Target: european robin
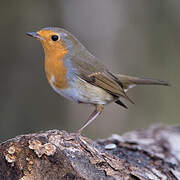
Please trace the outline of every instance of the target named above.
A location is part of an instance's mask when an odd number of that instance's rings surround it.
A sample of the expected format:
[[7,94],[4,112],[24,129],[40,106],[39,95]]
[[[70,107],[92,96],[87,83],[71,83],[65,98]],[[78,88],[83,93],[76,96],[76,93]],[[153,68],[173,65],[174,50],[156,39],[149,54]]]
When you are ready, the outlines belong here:
[[121,100],[122,97],[128,100],[132,103],[134,102],[127,96],[126,92],[131,88],[135,86],[140,84],[151,85],[163,85],[167,86],[170,84],[166,81],[156,79],[144,78],[140,78],[112,73],[109,69],[100,62],[99,59],[94,56],[69,32],[61,28],[53,27],[47,27],[49,28],[44,28],[37,32],[29,32],[26,34],[40,40],[43,47],[45,55],[45,70],[48,81],[52,88],[59,94],[63,96],[68,99],[72,100],[78,103],[90,104],[95,106],[95,109],[89,117],[85,124],[78,130],[79,135],[86,126],[87,126],[102,113],[103,109],[106,104],[114,102],[125,108],[128,108]]

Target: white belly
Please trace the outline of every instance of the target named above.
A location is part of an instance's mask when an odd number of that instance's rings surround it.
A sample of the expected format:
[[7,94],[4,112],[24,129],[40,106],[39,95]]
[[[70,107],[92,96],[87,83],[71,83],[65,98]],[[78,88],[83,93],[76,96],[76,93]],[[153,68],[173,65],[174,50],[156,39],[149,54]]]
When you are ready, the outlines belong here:
[[71,100],[78,102],[86,103],[91,104],[106,104],[111,102],[115,99],[114,98],[113,96],[102,89],[98,87],[92,85],[81,79],[77,79],[74,83],[74,81],[69,84],[70,86],[70,88],[66,89],[60,89],[54,86],[53,81],[54,81],[54,77],[52,77],[51,80],[51,85],[54,90],[59,94]]

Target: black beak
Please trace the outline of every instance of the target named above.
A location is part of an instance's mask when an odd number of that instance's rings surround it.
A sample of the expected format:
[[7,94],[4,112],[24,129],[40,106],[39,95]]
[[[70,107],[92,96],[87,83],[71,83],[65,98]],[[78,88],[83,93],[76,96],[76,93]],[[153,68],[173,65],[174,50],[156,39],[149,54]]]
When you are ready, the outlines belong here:
[[32,37],[42,40],[42,39],[38,33],[36,32],[27,32],[26,34],[31,37]]

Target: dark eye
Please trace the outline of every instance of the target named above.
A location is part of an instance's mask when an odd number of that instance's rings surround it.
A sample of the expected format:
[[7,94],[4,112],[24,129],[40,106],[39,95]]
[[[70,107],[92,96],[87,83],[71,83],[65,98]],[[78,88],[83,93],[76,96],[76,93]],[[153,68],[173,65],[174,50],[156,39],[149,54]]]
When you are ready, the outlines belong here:
[[56,41],[60,38],[56,35],[52,35],[51,39],[54,41]]

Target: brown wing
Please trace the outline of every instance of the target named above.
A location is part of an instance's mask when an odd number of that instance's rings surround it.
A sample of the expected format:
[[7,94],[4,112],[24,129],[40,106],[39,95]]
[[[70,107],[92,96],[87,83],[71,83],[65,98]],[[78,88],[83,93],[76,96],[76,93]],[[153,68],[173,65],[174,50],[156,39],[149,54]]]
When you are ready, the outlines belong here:
[[[86,58],[86,60],[75,57],[72,60],[72,65],[74,69],[75,67],[75,72],[79,74],[77,75],[89,83],[93,84],[93,85],[101,88],[113,95],[119,97],[123,97],[127,99],[131,102],[133,103],[133,101],[129,99],[129,98],[126,94],[123,88],[123,86],[119,79],[117,78],[107,70],[105,66],[101,64],[92,56],[88,57],[84,57]],[[92,58],[90,59],[88,61],[88,58]]]
[[129,99],[125,93],[120,83],[115,81],[111,75],[106,72],[95,72],[97,73],[93,73],[89,75],[89,78],[93,80],[92,81],[91,83],[97,86],[102,88],[103,89],[116,96],[122,96],[128,99]]

